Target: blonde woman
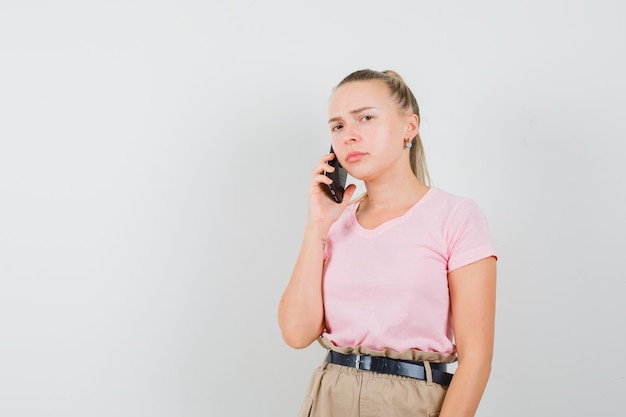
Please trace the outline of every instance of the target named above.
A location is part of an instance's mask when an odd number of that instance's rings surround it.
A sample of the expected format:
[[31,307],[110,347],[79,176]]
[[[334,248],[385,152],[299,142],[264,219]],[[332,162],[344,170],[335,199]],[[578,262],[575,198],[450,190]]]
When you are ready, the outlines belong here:
[[[419,131],[419,108],[415,97],[400,75],[392,71],[376,71],[365,69],[350,74],[334,89],[329,106],[329,127],[334,152],[323,156],[313,171],[308,197],[308,215],[301,249],[278,309],[278,319],[284,341],[293,348],[304,348],[317,340],[328,351],[321,366],[314,371],[299,416],[347,417],[360,416],[418,416],[465,417],[474,416],[490,374],[494,335],[496,256],[486,221],[479,207],[471,200],[430,186]],[[367,193],[361,198],[350,202],[356,186],[347,186],[342,203],[335,203],[323,190],[333,181],[323,173],[335,170],[330,163],[335,157],[352,177],[363,180]],[[454,376],[447,371],[447,364],[459,360]]]

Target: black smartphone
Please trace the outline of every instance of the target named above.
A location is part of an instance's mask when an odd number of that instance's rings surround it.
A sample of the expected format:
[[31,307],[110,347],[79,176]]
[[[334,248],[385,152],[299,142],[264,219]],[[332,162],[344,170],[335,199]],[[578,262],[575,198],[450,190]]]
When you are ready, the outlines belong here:
[[[335,158],[328,162],[329,165],[334,167],[336,169],[332,172],[325,172],[323,173],[334,181],[329,185],[322,184],[323,189],[326,191],[327,195],[337,203],[342,203],[344,191],[347,178],[347,171],[342,167],[335,154]],[[331,145],[329,153],[334,153],[332,146]]]

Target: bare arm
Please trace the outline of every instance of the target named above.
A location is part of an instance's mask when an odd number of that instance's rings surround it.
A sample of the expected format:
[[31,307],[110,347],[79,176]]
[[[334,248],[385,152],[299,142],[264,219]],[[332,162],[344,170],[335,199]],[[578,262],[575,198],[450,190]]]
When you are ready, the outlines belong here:
[[314,225],[307,225],[300,252],[289,283],[282,296],[278,311],[278,318],[283,338],[288,345],[294,348],[303,348],[308,346],[324,331],[324,317],[322,293],[323,244],[325,233],[315,229]]
[[320,184],[333,182],[322,173],[326,171],[333,171],[327,162],[333,158],[332,153],[323,157],[313,172],[313,177],[309,193],[309,200],[308,217],[301,249],[289,282],[280,301],[278,312],[278,320],[284,341],[293,348],[303,348],[308,346],[320,336],[324,329],[324,314],[322,292],[322,281],[324,246],[327,234],[330,227],[343,211],[355,190],[356,186],[352,185],[345,189],[343,202],[338,204],[328,198],[321,190]]
[[453,321],[459,364],[445,398],[440,417],[470,417],[474,416],[487,383],[491,370],[491,363],[493,354],[495,314],[496,274],[496,260],[492,256],[453,271],[449,273],[449,283]]

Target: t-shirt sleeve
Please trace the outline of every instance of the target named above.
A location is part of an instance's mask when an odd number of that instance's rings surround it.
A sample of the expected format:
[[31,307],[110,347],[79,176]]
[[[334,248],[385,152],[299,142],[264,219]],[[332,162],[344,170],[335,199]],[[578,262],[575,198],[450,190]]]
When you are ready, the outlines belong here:
[[459,268],[488,257],[492,256],[496,257],[495,249],[485,216],[477,204],[472,200],[468,199],[464,199],[456,206],[451,215],[446,227],[446,239],[448,251],[448,271],[452,271]]

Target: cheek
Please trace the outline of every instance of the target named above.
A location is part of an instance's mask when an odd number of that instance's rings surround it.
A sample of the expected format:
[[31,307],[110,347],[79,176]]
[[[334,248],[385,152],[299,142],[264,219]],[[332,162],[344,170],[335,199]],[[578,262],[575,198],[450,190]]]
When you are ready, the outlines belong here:
[[393,129],[389,128],[379,131],[380,142],[385,144],[385,146],[394,146],[398,144],[401,144],[404,139],[401,134]]

